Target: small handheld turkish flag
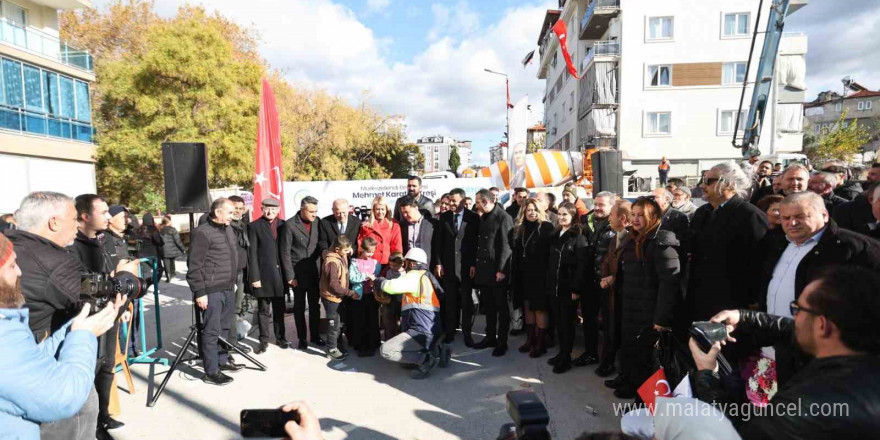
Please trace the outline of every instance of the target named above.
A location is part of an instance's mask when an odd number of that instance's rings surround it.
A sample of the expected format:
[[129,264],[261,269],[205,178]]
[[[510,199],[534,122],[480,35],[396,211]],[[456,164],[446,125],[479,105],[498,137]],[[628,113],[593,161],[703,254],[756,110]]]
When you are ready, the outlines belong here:
[[274,198],[280,202],[279,218],[284,218],[283,176],[281,152],[281,136],[275,97],[267,80],[263,78],[262,87],[261,106],[259,112],[258,130],[257,137],[253,199],[252,219],[256,220],[262,216],[261,202],[266,198]]
[[576,69],[572,62],[571,56],[567,48],[567,28],[564,20],[557,20],[552,29],[558,38],[561,49],[569,72],[575,79],[579,79],[579,77]]
[[653,415],[655,401],[657,397],[672,397],[672,389],[665,375],[663,368],[661,368],[647,379],[638,389],[638,394],[651,412]]

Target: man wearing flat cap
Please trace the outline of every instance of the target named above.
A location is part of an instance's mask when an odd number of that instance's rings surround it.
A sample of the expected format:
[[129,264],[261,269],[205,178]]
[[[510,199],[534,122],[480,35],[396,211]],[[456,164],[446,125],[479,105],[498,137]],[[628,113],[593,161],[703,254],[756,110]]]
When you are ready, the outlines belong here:
[[281,347],[286,349],[289,345],[285,336],[284,314],[285,310],[285,295],[286,289],[282,274],[280,251],[278,244],[279,232],[285,230],[285,220],[278,218],[280,201],[272,198],[265,198],[262,202],[262,217],[252,222],[248,229],[249,246],[248,251],[248,273],[253,292],[258,302],[257,318],[259,330],[259,345],[255,353],[260,354],[266,351],[269,340],[269,321],[273,320],[275,341]]
[[687,216],[689,221],[692,219],[697,209],[696,205],[692,201],[692,194],[690,188],[684,185],[675,188],[673,192],[673,198],[672,207]]

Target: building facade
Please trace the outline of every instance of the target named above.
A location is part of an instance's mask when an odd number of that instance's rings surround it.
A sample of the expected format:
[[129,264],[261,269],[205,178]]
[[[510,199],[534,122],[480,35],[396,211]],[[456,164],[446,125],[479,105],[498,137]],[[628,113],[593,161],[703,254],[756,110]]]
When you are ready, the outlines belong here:
[[453,147],[457,148],[460,160],[460,164],[466,168],[470,166],[472,143],[471,141],[458,141],[448,136],[437,135],[435,136],[429,136],[418,139],[416,143],[424,154],[425,162],[424,173],[439,172],[458,172],[449,168],[449,158]]
[[873,135],[872,139],[861,148],[865,153],[876,152],[880,146],[880,140],[878,136],[880,132],[880,91],[874,91],[863,89],[847,95],[845,97],[833,92],[821,92],[815,101],[804,104],[804,115],[806,123],[805,129],[820,137],[826,134],[834,128],[843,113],[846,112],[846,117],[842,123],[845,128],[855,121]]
[[[657,2],[650,0],[584,0],[560,2],[561,10],[547,12],[540,36],[541,60],[538,77],[547,81],[545,100],[545,119],[548,148],[582,151],[593,148],[621,149],[625,170],[637,170],[640,177],[654,176],[662,156],[671,160],[673,176],[694,176],[722,160],[741,159],[741,151],[731,145],[754,29],[765,30],[768,11],[762,11],[762,23],[756,23],[758,3],[750,0]],[[801,111],[804,91],[806,36],[801,34],[785,34],[777,56],[777,74],[764,123],[759,147],[764,154],[801,151],[803,130]],[[557,19],[567,21],[569,50],[580,75],[579,81],[568,75],[556,38],[550,29]],[[764,35],[759,34],[748,82],[753,83]],[[806,5],[806,0],[792,0],[789,14]],[[748,85],[744,106],[748,106],[752,88]],[[740,128],[745,124],[744,115],[740,120]]]
[[95,192],[95,150],[89,89],[95,78],[92,59],[87,52],[70,47],[58,37],[58,10],[72,10],[92,7],[90,0],[2,0],[0,4],[0,167],[3,171],[5,186],[0,195],[0,213],[14,212],[24,196],[33,191],[44,190],[61,192],[71,196]]

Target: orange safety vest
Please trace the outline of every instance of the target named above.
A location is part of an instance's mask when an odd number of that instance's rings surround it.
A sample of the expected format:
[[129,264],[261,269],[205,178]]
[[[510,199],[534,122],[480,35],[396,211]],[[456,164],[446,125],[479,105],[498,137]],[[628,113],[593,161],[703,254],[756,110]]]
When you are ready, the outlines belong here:
[[402,299],[402,304],[401,311],[413,309],[419,309],[436,312],[440,312],[440,304],[430,279],[422,272],[419,282],[419,292],[409,292],[405,293]]

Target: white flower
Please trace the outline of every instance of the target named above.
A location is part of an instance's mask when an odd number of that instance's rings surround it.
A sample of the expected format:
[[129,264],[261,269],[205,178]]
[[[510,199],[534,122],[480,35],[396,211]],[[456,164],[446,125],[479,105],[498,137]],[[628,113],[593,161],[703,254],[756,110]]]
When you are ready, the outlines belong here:
[[770,365],[771,361],[770,359],[766,358],[762,358],[758,361],[757,366],[757,370],[760,375],[763,375],[766,371]]
[[756,379],[754,378],[750,378],[749,380],[749,384],[748,384],[751,391],[756,392],[759,390],[759,385]]
[[773,397],[776,393],[778,388],[777,386],[777,382],[773,381],[771,386],[767,393],[768,400],[773,398]]

